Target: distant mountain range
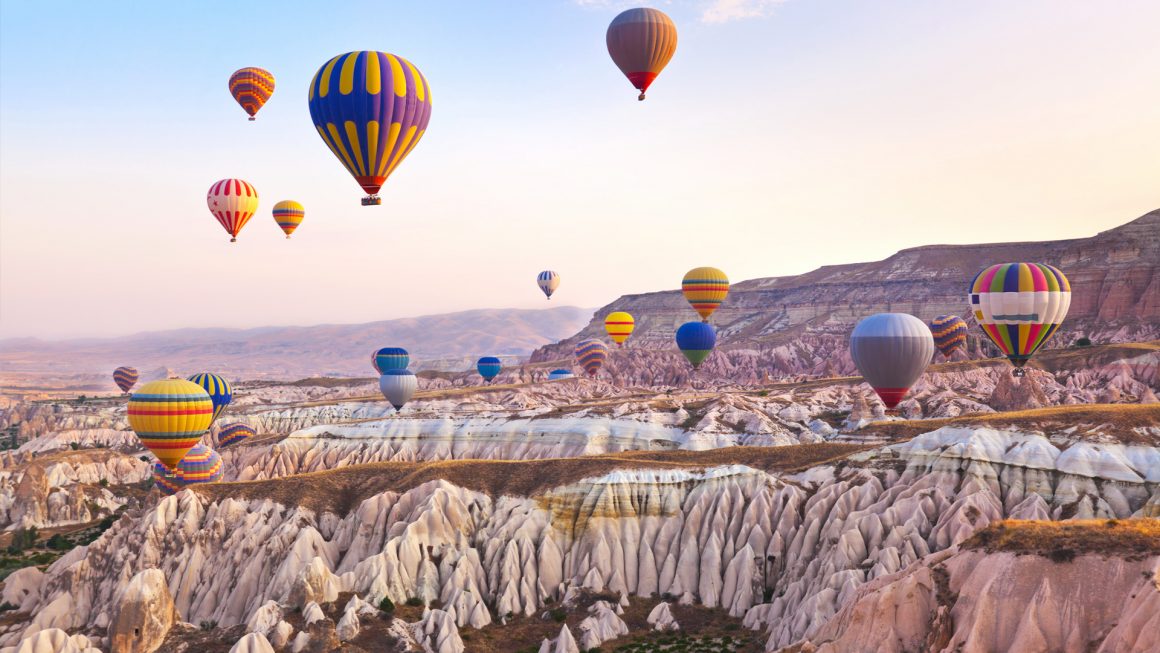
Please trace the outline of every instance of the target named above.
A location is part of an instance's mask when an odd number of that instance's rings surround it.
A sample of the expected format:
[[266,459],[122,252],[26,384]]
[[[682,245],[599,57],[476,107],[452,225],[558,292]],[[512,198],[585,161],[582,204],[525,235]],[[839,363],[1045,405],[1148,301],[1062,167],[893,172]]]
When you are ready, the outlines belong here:
[[[969,316],[966,303],[967,286],[980,270],[991,264],[1019,261],[1043,262],[1059,267],[1069,278],[1074,296],[1064,327],[1047,346],[1063,347],[1084,335],[1096,342],[1149,341],[1160,337],[1160,209],[1125,224],[1089,238],[1039,242],[925,246],[903,250],[881,261],[824,267],[798,276],[754,279],[733,284],[727,299],[710,320],[718,329],[718,351],[705,363],[699,376],[720,376],[741,382],[808,375],[854,372],[846,348],[849,333],[860,318],[879,312],[906,312],[927,321],[941,314],[963,315],[971,326],[971,350],[974,357],[993,355]],[[678,290],[624,296],[597,311],[587,326],[565,341],[541,347],[530,359],[537,362],[571,358],[575,343],[585,338],[604,338],[603,319],[611,311],[628,311],[636,317],[636,329],[623,352],[617,352],[610,370],[623,384],[682,383],[688,375],[688,366],[676,351],[672,335],[681,323],[699,319]]]
[[404,346],[412,355],[412,369],[463,370],[481,355],[494,355],[513,359],[524,357],[537,347],[574,333],[590,319],[593,310],[574,307],[558,307],[542,310],[488,309],[350,325],[323,325],[304,327],[267,327],[247,329],[210,328],[149,332],[119,338],[52,341],[24,338],[0,341],[0,370],[11,373],[42,373],[65,375],[110,374],[117,365],[132,365],[146,375],[165,368],[184,374],[205,370],[247,379],[292,379],[313,376],[372,376],[374,372],[370,360],[372,351],[382,346]]

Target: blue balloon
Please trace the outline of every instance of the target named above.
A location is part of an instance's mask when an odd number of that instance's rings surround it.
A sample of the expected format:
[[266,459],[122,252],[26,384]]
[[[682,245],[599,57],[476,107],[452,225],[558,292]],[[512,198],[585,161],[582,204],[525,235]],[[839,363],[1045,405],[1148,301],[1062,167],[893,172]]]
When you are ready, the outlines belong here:
[[553,370],[549,373],[548,380],[551,381],[572,378],[575,377],[571,370],[561,368]]
[[477,369],[480,375],[488,382],[495,378],[500,373],[502,366],[500,359],[496,357],[489,356],[480,358],[477,363]]
[[384,374],[389,370],[398,369],[406,369],[409,365],[409,353],[405,349],[398,347],[385,347],[376,351],[372,357],[372,363],[379,375]]
[[716,333],[712,325],[704,322],[689,322],[684,324],[677,330],[675,338],[679,348],[696,370],[716,345]]

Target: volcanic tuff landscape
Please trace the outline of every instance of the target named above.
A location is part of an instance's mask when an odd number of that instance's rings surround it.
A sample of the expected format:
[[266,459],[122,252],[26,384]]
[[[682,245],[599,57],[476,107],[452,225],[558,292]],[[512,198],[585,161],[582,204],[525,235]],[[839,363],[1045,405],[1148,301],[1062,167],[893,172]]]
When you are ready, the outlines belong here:
[[[162,497],[151,485],[150,458],[127,428],[124,405],[109,382],[83,400],[60,369],[36,369],[36,347],[5,343],[0,427],[13,426],[14,448],[0,453],[0,544],[9,547],[0,570],[0,651],[20,653],[119,651],[426,651],[433,652],[944,651],[1144,652],[1160,650],[1160,258],[1160,211],[1092,238],[1051,243],[916,248],[875,263],[826,268],[801,276],[739,282],[713,320],[723,333],[718,350],[692,380],[671,345],[672,328],[694,316],[676,292],[630,296],[599,310],[590,325],[558,344],[545,345],[484,388],[471,373],[443,368],[420,373],[420,391],[399,415],[382,400],[372,379],[324,375],[337,361],[293,380],[236,373],[235,398],[218,425],[246,421],[259,432],[252,441],[222,450],[226,481]],[[963,311],[965,282],[987,262],[1039,259],[1065,269],[1076,293],[1068,323],[1021,380],[974,337],[966,355],[937,360],[890,417],[853,371],[844,343],[857,317],[888,309],[924,317]],[[580,337],[595,336],[604,313],[625,309],[638,316],[637,331],[597,379],[544,380]],[[160,339],[142,370],[192,372],[180,346],[167,359]],[[360,349],[355,374],[368,365]]]

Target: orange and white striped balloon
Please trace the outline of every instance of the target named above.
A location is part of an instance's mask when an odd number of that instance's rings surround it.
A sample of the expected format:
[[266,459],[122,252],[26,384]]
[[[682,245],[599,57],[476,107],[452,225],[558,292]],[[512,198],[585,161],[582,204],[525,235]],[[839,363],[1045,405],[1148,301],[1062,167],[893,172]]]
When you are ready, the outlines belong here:
[[231,237],[231,242],[236,242],[237,235],[257,210],[259,201],[256,189],[246,181],[239,179],[224,179],[212,184],[207,195],[207,205],[210,211]]

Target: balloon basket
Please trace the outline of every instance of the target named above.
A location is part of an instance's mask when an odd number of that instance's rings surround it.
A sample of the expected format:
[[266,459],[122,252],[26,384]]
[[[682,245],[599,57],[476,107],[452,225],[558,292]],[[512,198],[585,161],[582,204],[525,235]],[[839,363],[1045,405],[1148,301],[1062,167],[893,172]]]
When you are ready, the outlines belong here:
[[637,101],[642,101],[646,99],[645,94],[644,92],[641,92],[637,99],[639,100]]
[[369,195],[361,199],[362,206],[377,206],[382,204],[382,201],[380,197],[376,195]]
[[1013,377],[1020,378],[1024,377],[1026,374],[1024,368],[1016,368],[1013,372]]
[[252,122],[252,121],[256,121],[256,117],[252,116],[251,116],[247,119]]

